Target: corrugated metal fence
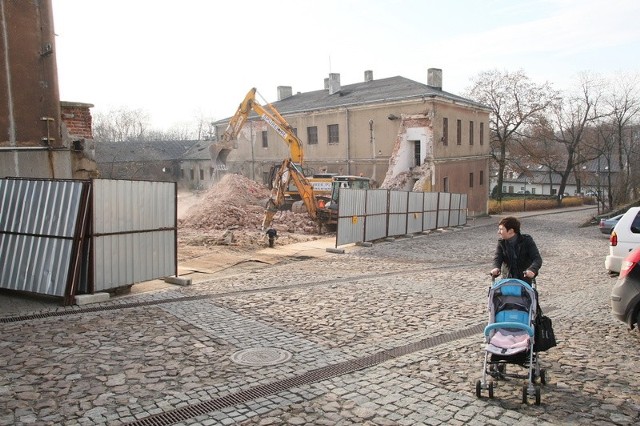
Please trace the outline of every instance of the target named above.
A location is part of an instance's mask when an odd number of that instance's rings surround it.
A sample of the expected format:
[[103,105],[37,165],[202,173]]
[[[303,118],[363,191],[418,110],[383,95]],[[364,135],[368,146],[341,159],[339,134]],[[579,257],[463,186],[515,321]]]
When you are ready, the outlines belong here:
[[66,303],[71,303],[77,293],[91,293],[113,289],[152,279],[177,274],[177,196],[175,183],[138,181],[104,180],[79,181],[63,180],[38,180],[9,178],[0,180],[0,288],[63,297]]
[[339,196],[338,222],[336,240],[336,246],[358,242],[371,241],[387,237],[411,234],[445,227],[458,226],[466,224],[467,218],[467,194],[410,192],[406,191],[395,191],[380,189],[367,190],[349,189],[341,189]]

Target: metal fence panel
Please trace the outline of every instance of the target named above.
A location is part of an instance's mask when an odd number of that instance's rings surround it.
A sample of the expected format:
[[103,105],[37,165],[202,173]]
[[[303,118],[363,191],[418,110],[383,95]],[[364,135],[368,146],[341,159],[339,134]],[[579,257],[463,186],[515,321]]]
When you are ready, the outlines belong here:
[[437,229],[438,225],[438,209],[439,193],[424,193],[423,210],[423,231],[425,231]]
[[19,179],[1,179],[0,187],[0,288],[16,290],[54,296],[64,296],[75,278],[73,267],[77,252],[79,242],[76,234],[85,209],[88,182],[78,181],[33,180]]
[[449,226],[456,226],[460,225],[460,198],[461,200],[460,194],[451,194],[450,205]]
[[387,219],[388,191],[379,189],[367,190],[366,201],[365,232],[364,241],[370,241],[385,237],[387,234]]
[[449,224],[450,211],[449,213],[450,208],[451,194],[449,193],[438,193],[439,200],[438,201],[438,216],[437,227],[439,228],[451,226]]
[[425,193],[415,192],[409,192],[408,195],[407,228],[407,233],[410,234],[420,232],[422,231],[423,223],[423,211],[422,207]]
[[93,279],[94,291],[100,291],[129,285],[139,282],[177,274],[176,240],[177,236],[176,219],[176,183],[115,180],[94,180],[93,255],[95,267]]
[[366,196],[367,190],[341,188],[339,194],[339,205],[336,244],[341,245],[356,242],[360,242],[364,241],[364,229],[366,206]]
[[389,191],[389,223],[388,236],[406,235],[407,231],[407,216],[408,196],[408,192],[404,191]]

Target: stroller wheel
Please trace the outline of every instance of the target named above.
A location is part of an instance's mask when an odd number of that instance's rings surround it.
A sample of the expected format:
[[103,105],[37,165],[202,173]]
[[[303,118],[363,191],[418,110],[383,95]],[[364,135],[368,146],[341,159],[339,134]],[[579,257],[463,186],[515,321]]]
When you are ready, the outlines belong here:
[[477,380],[476,383],[476,394],[477,398],[481,398],[482,390],[482,385],[481,380]]
[[535,389],[535,405],[538,405],[538,407],[541,403],[541,391],[539,386],[536,386]]
[[491,380],[488,384],[488,396],[491,400],[494,396],[494,382],[492,381]]

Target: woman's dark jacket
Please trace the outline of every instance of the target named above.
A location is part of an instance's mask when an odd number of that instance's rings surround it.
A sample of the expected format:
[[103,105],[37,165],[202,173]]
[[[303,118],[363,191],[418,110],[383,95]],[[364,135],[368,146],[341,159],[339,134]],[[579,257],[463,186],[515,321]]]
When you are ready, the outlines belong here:
[[530,279],[524,279],[523,275],[526,270],[530,270],[537,275],[539,270],[542,265],[542,259],[537,247],[532,237],[526,234],[516,234],[516,242],[514,248],[514,253],[510,253],[509,244],[506,240],[499,240],[497,246],[494,257],[493,264],[494,268],[502,269],[504,263],[505,269],[502,274],[508,278],[516,278],[530,282]]

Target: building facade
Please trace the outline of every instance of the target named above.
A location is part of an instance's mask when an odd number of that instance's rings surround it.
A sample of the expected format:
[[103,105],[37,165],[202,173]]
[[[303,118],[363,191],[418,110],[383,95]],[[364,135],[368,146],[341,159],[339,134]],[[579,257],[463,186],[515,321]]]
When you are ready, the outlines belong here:
[[[411,190],[422,179],[420,190],[468,194],[469,215],[479,215],[487,213],[488,181],[490,153],[488,124],[490,108],[442,90],[442,70],[429,68],[427,75],[428,85],[397,76],[375,81],[372,71],[366,71],[363,82],[341,86],[339,74],[330,74],[322,90],[294,94],[290,86],[278,87],[278,101],[271,103],[294,129],[303,146],[305,169],[347,175],[360,175],[370,177],[379,184],[402,174],[406,178],[402,185],[394,188]],[[232,149],[225,153],[225,172],[237,173],[267,183],[270,168],[289,156],[289,147],[269,124],[254,114],[242,128]],[[214,123],[217,135],[222,135],[231,118]]]

